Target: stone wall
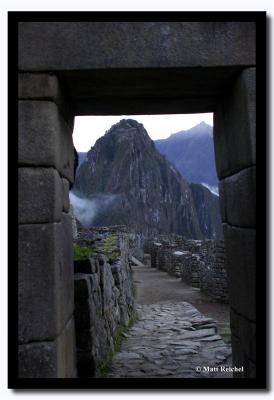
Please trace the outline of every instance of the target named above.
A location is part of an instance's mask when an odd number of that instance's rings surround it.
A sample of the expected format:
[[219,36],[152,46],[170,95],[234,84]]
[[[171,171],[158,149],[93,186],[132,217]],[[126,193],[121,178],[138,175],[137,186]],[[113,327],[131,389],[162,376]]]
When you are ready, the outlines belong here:
[[199,267],[200,289],[207,294],[214,298],[214,299],[226,302],[228,301],[228,293],[227,274],[225,266],[225,252],[224,245],[223,241],[206,241],[202,243],[200,251],[201,259]]
[[166,271],[171,275],[179,277],[185,282],[194,287],[198,287],[209,296],[219,301],[228,302],[228,298],[227,275],[225,265],[225,260],[224,241],[204,240],[205,241],[196,240],[185,240],[178,238],[170,239],[169,243],[166,238],[157,237],[157,241],[149,241],[146,245],[146,251],[150,252],[151,258],[151,267]]
[[[82,238],[77,241],[91,247],[97,251],[96,255],[88,260],[75,262],[74,284],[75,288],[75,316],[78,377],[91,377],[100,375],[100,368],[104,363],[109,355],[114,351],[114,342],[122,327],[126,326],[129,322],[134,310],[133,285],[130,266],[128,261],[129,255],[129,239],[126,233],[113,229],[88,230],[83,239],[83,232],[78,235]],[[107,251],[107,256],[102,253]],[[108,239],[111,247],[107,243]]]
[[[256,228],[255,198],[256,184],[256,30],[265,36],[264,25],[256,24],[256,12],[253,22],[123,22],[26,22],[10,21],[11,28],[18,29],[19,107],[19,141],[18,145],[19,177],[19,377],[75,377],[73,342],[73,282],[71,226],[68,214],[68,188],[73,179],[73,150],[71,137],[73,122],[68,109],[75,115],[94,115],[155,113],[208,112],[214,111],[214,139],[217,171],[220,182],[220,196],[230,294],[233,359],[234,365],[244,365],[244,377],[256,377],[256,256],[255,252]],[[59,81],[64,89],[65,100],[60,90]],[[14,49],[18,45],[15,38]]]
[[52,74],[40,73],[19,73],[19,131],[18,154],[19,170],[18,175],[19,205],[19,268],[18,272],[19,320],[18,334],[19,352],[19,378],[76,378],[74,323],[73,313],[74,305],[72,236],[71,217],[69,213],[69,186],[73,181],[73,146],[72,139],[73,119],[68,114],[65,101],[63,100],[57,77]]
[[233,351],[233,361],[235,365],[244,365],[245,377],[256,377],[256,371],[256,67],[247,68],[240,73],[234,83],[225,93],[214,115],[214,142],[216,154],[216,168],[220,182],[219,186],[221,210],[226,248],[226,267],[228,275],[230,295],[232,341]]

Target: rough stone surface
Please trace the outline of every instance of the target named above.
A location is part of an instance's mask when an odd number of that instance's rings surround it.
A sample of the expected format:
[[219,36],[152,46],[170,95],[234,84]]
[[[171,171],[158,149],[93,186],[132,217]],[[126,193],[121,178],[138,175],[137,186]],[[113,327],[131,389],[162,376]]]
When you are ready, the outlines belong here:
[[63,215],[63,223],[57,223],[26,225],[19,226],[19,256],[20,262],[18,279],[19,277],[19,343],[24,343],[35,341],[53,340],[61,331],[65,323],[73,311],[73,272],[72,253],[71,224],[69,215]]
[[222,187],[222,201],[225,207],[225,217],[224,222],[227,222],[232,225],[253,228],[256,226],[256,167],[251,167],[246,169],[245,169],[240,172],[220,181],[220,187]]
[[37,378],[41,377],[46,378],[57,377],[57,362],[56,343],[48,341],[50,342],[40,342],[21,345],[19,347],[19,374],[20,378]]
[[230,295],[230,306],[238,313],[252,321],[256,321],[256,229],[238,228],[224,224],[224,231],[226,247],[226,268],[228,276]]
[[[97,228],[96,232],[91,229],[85,235],[85,239],[82,243],[88,246],[88,235],[92,243],[92,247],[97,249],[99,254],[87,260],[75,262],[75,273],[74,277],[75,291],[75,312],[77,355],[77,369],[80,377],[90,377],[97,376],[108,356],[114,349],[114,341],[120,329],[128,324],[133,312],[134,304],[131,268],[128,261],[129,255],[129,243],[127,234],[111,229]],[[81,233],[77,243],[81,244]],[[100,253],[105,252],[107,257]]]
[[66,178],[73,183],[74,175],[74,157],[72,137],[72,132],[64,120],[54,102],[46,101],[27,101],[19,101],[19,141],[18,146],[19,156],[18,154],[19,164],[25,165],[54,167]]
[[202,242],[199,254],[200,259],[199,262],[199,284],[200,290],[208,295],[218,301],[222,301],[228,303],[228,290],[227,273],[225,263],[225,247],[223,241],[205,241]]
[[251,22],[20,22],[19,27],[19,69],[27,71],[32,70],[68,70],[104,68],[140,68],[189,66],[193,67],[221,65],[255,65],[255,24]]
[[19,73],[18,78],[18,100],[38,100],[51,101],[55,102],[58,106],[65,119],[72,130],[74,126],[74,118],[71,114],[69,110],[68,103],[64,99],[60,86],[60,82],[56,75],[49,73],[48,74],[42,73],[30,73],[27,72],[23,73]]
[[68,323],[63,331],[55,341],[43,342],[24,344],[19,346],[19,361],[18,365],[19,369],[19,378],[76,378],[75,349],[74,322],[72,318]]
[[251,322],[246,320],[247,319],[238,314],[231,308],[230,318],[232,335],[234,335],[238,338],[241,343],[242,350],[249,359],[255,363],[256,363],[256,323]]
[[151,267],[166,271],[171,275],[179,277],[185,282],[194,287],[198,287],[202,291],[212,298],[218,301],[228,302],[227,272],[225,266],[225,255],[224,242],[219,240],[218,241],[212,240],[184,240],[181,238],[167,238],[166,235],[162,235],[157,238],[158,242],[148,240],[146,243],[146,251],[151,254]]
[[53,168],[29,168],[19,168],[18,172],[19,214],[19,223],[22,224],[36,223],[61,222],[63,203],[63,184],[58,171]]
[[[217,324],[212,320],[205,317],[189,303],[182,302],[175,304],[157,304],[137,306],[137,311],[139,315],[139,319],[126,335],[120,352],[115,354],[109,373],[108,378],[219,378],[232,378],[232,372],[221,372],[221,366],[231,367],[231,347],[223,342],[222,338],[217,333]],[[197,371],[197,367],[201,367],[201,371]],[[208,370],[202,367],[213,368]]]
[[232,87],[227,93],[214,114],[214,140],[216,159],[216,167],[219,179],[224,178],[238,172],[243,169],[256,164],[256,68],[248,68],[241,73]]
[[60,334],[56,340],[57,352],[57,360],[58,370],[57,377],[62,378],[77,378],[76,357],[76,347],[75,328],[75,324],[73,316],[68,322],[65,327],[61,334]]
[[60,231],[59,240],[56,236],[55,247],[56,245],[55,256],[58,261],[58,269],[55,271],[56,275],[56,299],[57,303],[56,307],[57,317],[59,321],[66,321],[73,312],[74,306],[74,293],[73,270],[73,257],[72,234],[72,223],[70,214],[63,213],[62,222],[59,227]]
[[42,73],[38,74],[26,73],[20,73],[18,81],[18,99],[40,99],[49,100],[57,102],[61,98],[61,93],[58,79],[55,75]]

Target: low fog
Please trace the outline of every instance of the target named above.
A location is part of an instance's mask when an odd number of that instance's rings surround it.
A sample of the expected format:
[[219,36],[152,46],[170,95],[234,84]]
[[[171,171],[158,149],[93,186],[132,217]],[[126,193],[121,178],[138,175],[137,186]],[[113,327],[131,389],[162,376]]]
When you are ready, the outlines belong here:
[[120,195],[106,194],[98,193],[94,194],[89,198],[77,196],[72,190],[69,194],[70,202],[73,208],[73,212],[75,216],[83,226],[83,227],[87,228],[91,227],[94,219],[97,214],[105,210],[110,207],[113,203]]

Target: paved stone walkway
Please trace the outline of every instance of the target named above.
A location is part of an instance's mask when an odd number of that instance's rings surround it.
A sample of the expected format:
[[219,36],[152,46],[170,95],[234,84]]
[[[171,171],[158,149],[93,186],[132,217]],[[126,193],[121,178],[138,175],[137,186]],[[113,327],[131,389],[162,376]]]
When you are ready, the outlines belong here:
[[232,378],[232,373],[220,371],[222,366],[229,367],[231,363],[231,347],[225,343],[217,333],[217,326],[213,319],[205,317],[195,308],[187,302],[141,305],[136,306],[139,319],[125,336],[122,346],[121,352],[115,354],[108,376],[110,378],[211,378]]

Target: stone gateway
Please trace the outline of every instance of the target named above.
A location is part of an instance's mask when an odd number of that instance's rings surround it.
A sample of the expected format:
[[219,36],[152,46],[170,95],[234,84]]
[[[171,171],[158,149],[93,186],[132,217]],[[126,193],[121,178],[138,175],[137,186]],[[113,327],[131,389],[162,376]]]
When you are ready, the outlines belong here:
[[233,365],[244,366],[244,377],[256,377],[256,266],[255,243],[256,231],[255,208],[256,162],[256,22],[53,22],[22,22],[19,18],[18,81],[19,142],[18,146],[19,182],[19,378],[76,378],[76,355],[75,340],[72,227],[68,204],[69,188],[74,176],[74,152],[72,140],[74,115],[102,115],[205,112],[214,112],[214,141],[218,177],[220,181],[220,195],[231,310]]

